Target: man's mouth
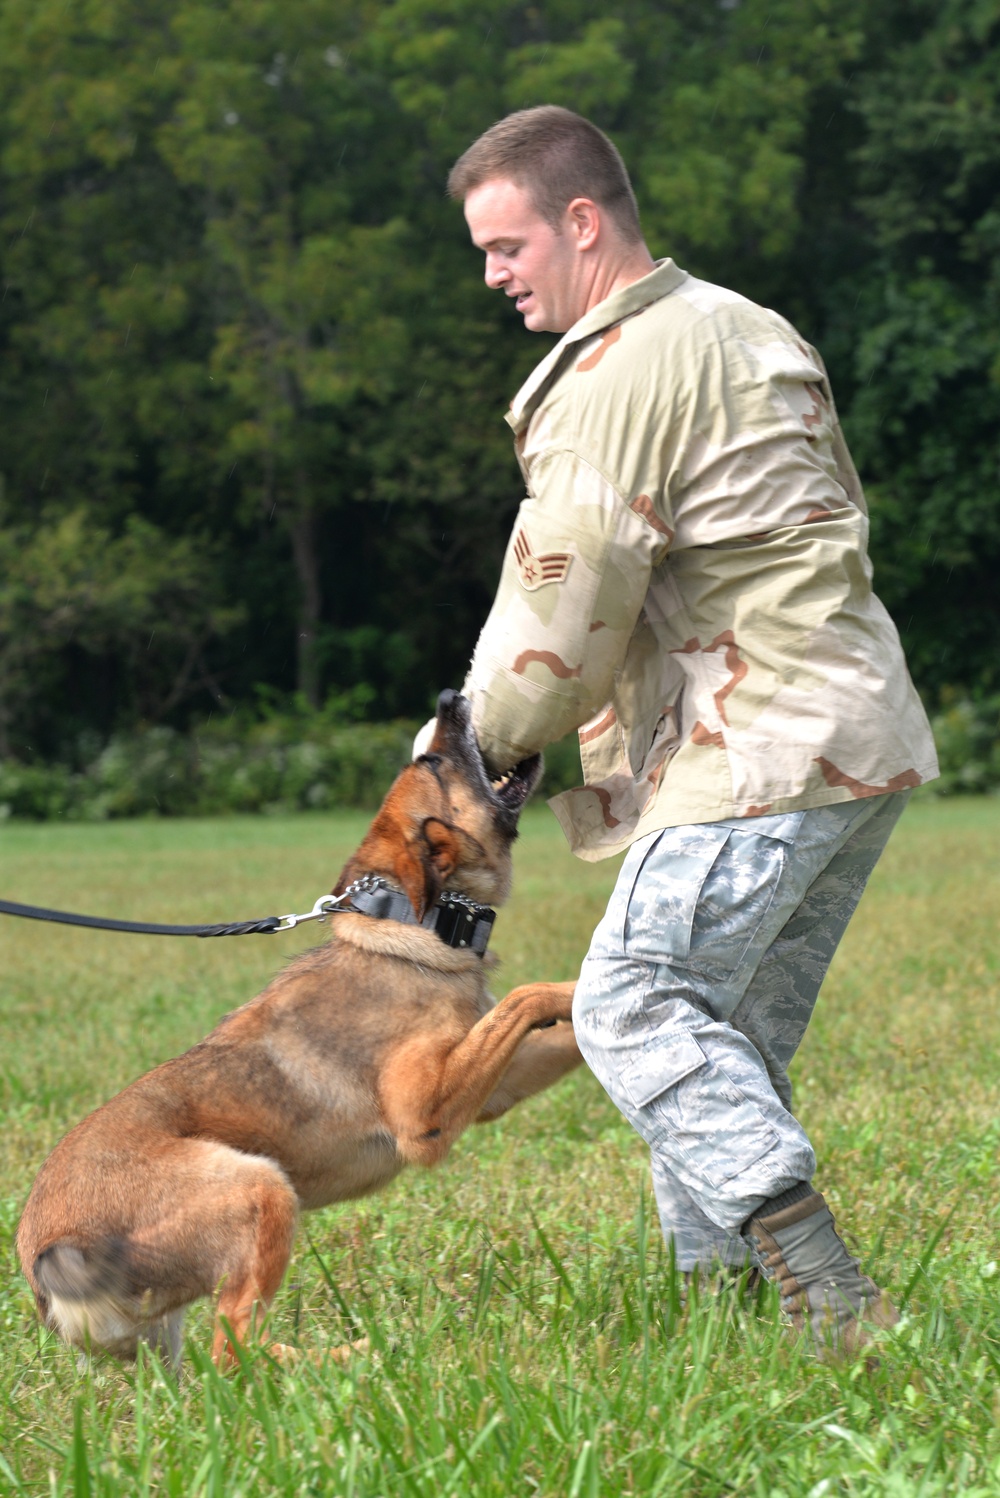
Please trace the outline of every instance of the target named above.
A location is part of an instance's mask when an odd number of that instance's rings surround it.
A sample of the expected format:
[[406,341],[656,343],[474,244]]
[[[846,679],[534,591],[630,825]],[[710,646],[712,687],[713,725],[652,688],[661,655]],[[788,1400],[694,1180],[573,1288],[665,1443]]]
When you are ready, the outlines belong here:
[[517,294],[516,293],[515,302],[516,309],[521,313],[524,309],[525,305],[533,294],[529,291],[525,291]]

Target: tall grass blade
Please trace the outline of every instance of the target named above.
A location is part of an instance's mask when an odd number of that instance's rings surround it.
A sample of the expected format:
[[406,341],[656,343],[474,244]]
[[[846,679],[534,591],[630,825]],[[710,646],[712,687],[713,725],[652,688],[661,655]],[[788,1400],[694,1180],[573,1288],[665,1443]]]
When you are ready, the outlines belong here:
[[544,1230],[538,1221],[536,1216],[532,1213],[529,1218],[545,1255],[567,1292],[572,1302],[576,1303],[576,1297],[572,1283],[564,1266]]
[[83,1426],[83,1401],[82,1397],[74,1403],[72,1454],[72,1484],[73,1498],[91,1498],[94,1492]]

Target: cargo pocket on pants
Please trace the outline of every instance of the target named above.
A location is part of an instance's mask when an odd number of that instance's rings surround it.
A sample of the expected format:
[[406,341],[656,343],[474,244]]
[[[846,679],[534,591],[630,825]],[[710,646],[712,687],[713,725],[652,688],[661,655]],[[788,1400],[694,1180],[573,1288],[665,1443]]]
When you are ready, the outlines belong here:
[[620,1075],[620,1084],[635,1109],[635,1120],[643,1137],[669,1160],[676,1155],[686,1174],[717,1188],[753,1165],[779,1142],[779,1136],[755,1102],[711,1059],[694,1035],[686,1032],[652,1045]]
[[700,894],[729,838],[731,830],[713,823],[668,830],[655,835],[642,853],[641,860],[635,868],[623,865],[619,888],[631,874],[622,920],[622,948],[626,956],[656,962],[683,962],[688,956]]
[[[709,975],[734,973],[755,946],[763,956],[761,937],[781,881],[788,855],[786,838],[732,827],[700,887],[691,925],[689,945],[682,965]],[[776,935],[776,931],[766,940],[765,945]]]
[[693,1035],[685,1032],[652,1044],[621,1073],[621,1084],[636,1108],[644,1108],[656,1097],[674,1087],[695,1071],[708,1064],[708,1058]]

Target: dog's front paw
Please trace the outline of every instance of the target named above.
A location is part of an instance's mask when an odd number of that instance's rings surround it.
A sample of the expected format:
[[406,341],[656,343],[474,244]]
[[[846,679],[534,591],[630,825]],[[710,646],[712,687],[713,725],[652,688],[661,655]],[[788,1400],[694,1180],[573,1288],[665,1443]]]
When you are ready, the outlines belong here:
[[268,1350],[271,1357],[282,1366],[288,1368],[293,1367],[304,1360],[313,1366],[320,1367],[329,1362],[343,1365],[349,1361],[351,1357],[368,1351],[370,1343],[366,1336],[350,1343],[334,1347],[305,1351],[286,1344],[276,1343],[271,1345]]
[[369,1338],[365,1336],[343,1345],[325,1349],[320,1356],[320,1361],[328,1361],[343,1364],[347,1363],[352,1357],[368,1352],[370,1348]]
[[267,1350],[270,1357],[284,1367],[291,1367],[298,1363],[303,1355],[300,1349],[287,1344],[275,1343],[269,1346]]

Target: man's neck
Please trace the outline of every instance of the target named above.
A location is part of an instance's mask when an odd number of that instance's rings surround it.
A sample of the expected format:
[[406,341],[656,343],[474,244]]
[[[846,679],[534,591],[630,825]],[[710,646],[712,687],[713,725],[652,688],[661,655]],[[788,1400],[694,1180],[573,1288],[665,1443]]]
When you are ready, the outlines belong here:
[[644,243],[622,247],[621,252],[604,256],[594,266],[592,274],[584,284],[585,302],[577,320],[614,294],[655,271],[655,263]]

